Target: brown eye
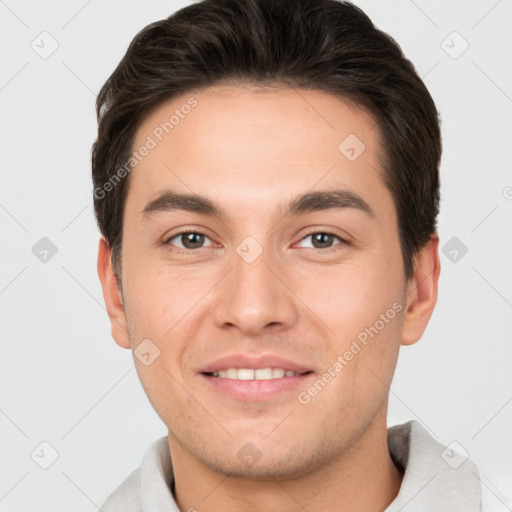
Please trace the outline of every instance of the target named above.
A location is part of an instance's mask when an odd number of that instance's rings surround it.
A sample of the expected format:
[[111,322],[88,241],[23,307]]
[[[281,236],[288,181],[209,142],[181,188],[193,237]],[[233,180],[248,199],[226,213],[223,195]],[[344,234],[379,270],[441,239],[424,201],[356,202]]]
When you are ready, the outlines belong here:
[[[196,232],[183,232],[179,233],[168,239],[167,243],[175,246],[182,249],[191,249],[189,250],[198,249],[204,247],[205,240],[210,240],[204,234]],[[177,240],[174,242],[172,241]]]
[[[311,233],[303,238],[301,241],[301,243],[308,239],[311,239],[311,244],[312,248],[317,249],[328,249],[332,247],[341,243],[347,243],[342,238],[332,233],[321,231],[323,232],[317,232]],[[338,240],[338,242],[334,241]]]
[[312,236],[312,241],[315,248],[321,248],[330,247],[332,244],[334,238],[333,235],[326,233],[316,233],[310,236]]

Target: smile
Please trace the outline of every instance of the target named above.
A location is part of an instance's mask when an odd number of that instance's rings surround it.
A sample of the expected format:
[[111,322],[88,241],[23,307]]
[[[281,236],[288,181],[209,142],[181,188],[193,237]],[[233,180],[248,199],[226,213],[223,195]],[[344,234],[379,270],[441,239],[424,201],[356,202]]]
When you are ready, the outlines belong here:
[[249,380],[266,380],[277,379],[285,377],[296,377],[302,375],[302,373],[292,371],[281,368],[262,368],[258,369],[240,368],[228,368],[228,369],[211,372],[210,375],[214,377],[224,378],[228,379],[248,381]]

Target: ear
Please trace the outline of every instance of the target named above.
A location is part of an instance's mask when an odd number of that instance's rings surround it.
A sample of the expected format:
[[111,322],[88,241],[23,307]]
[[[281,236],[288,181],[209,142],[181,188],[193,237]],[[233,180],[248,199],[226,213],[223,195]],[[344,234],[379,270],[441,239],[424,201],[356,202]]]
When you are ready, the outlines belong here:
[[419,252],[414,259],[414,275],[408,280],[407,287],[406,304],[402,334],[401,345],[411,345],[417,342],[423,334],[427,326],[437,301],[438,289],[438,283],[440,272],[440,264],[438,252],[439,238],[437,235],[432,235],[429,241]]
[[99,244],[97,267],[99,278],[101,282],[105,304],[110,319],[112,335],[117,344],[122,347],[127,349],[131,348],[124,307],[118,281],[114,273],[112,262],[110,247],[104,237],[101,237]]

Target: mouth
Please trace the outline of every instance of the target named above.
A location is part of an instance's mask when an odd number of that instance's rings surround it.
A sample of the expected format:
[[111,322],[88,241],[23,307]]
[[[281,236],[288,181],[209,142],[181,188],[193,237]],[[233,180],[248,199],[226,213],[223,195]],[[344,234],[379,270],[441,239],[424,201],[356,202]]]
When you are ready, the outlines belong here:
[[207,384],[209,390],[214,392],[216,398],[220,396],[241,402],[262,401],[288,395],[293,391],[304,385],[305,381],[314,374],[313,370],[299,364],[274,356],[251,356],[240,355],[220,359],[206,366],[199,373]]
[[223,378],[242,381],[261,380],[269,380],[294,377],[298,377],[312,372],[311,371],[301,372],[295,372],[295,371],[282,368],[260,368],[256,369],[246,368],[228,368],[228,369],[211,372],[205,372],[204,375],[211,377]]

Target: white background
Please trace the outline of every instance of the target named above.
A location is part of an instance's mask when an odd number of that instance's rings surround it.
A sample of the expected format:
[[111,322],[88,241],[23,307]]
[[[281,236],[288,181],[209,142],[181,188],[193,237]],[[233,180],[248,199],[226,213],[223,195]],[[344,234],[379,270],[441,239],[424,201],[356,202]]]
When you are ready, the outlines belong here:
[[[1,236],[0,267],[1,346],[0,428],[2,438],[0,484],[0,511],[96,511],[109,493],[137,466],[150,443],[167,431],[152,409],[137,379],[131,353],[118,347],[112,339],[95,267],[98,233],[93,217],[90,152],[96,129],[94,106],[96,93],[118,63],[136,32],[151,22],[165,17],[189,2],[165,1],[44,1],[5,0],[0,2],[0,51],[1,164],[0,209]],[[418,69],[441,112],[444,149],[442,163],[442,209],[438,226],[442,247],[455,236],[469,249],[455,264],[443,253],[439,302],[425,336],[417,345],[403,348],[391,390],[389,425],[417,419],[444,445],[456,440],[479,466],[484,486],[491,491],[494,511],[505,511],[512,494],[512,192],[511,153],[512,129],[512,2],[508,0],[451,1],[356,1],[378,26],[394,37]],[[58,252],[44,264],[31,251],[41,237],[49,237]],[[51,38],[38,35],[45,30],[58,42],[58,49],[45,60],[30,45],[51,47]],[[49,463],[52,449],[38,446],[46,440],[60,456],[47,470],[30,458]],[[463,38],[470,46],[457,58],[453,58],[464,46]]]

